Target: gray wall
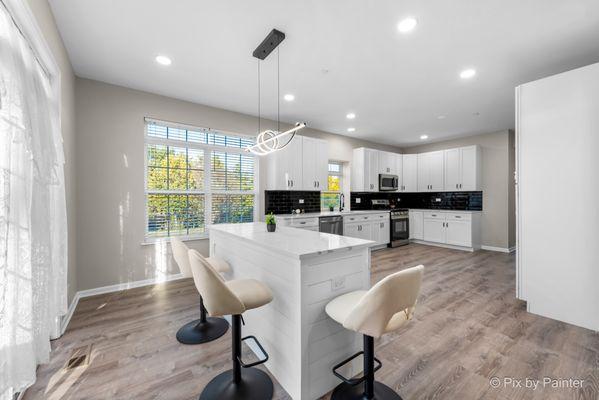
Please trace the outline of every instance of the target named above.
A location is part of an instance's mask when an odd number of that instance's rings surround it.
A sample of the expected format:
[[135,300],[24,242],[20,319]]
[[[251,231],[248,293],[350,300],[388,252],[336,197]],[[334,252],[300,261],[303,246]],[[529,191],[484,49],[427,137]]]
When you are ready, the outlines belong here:
[[76,250],[77,246],[76,219],[75,158],[75,76],[62,40],[57,28],[54,18],[47,0],[27,0],[30,8],[61,71],[61,122],[63,142],[65,154],[65,176],[68,230],[69,234],[68,241],[68,299],[70,303],[77,290]]
[[[439,150],[471,145],[480,145],[482,150],[482,173],[483,211],[481,220],[482,240],[482,245],[503,248],[510,247],[512,235],[515,235],[515,217],[513,204],[509,206],[511,198],[513,202],[513,190],[510,190],[510,182],[513,182],[513,167],[510,167],[510,157],[513,157],[513,146],[510,146],[510,137],[514,134],[508,130],[497,132],[404,148],[403,153],[416,153]],[[511,173],[512,179],[508,179]]]
[[[142,245],[144,238],[144,117],[148,117],[241,133],[252,134],[257,131],[257,118],[246,115],[187,102],[95,81],[77,78],[76,85],[77,111],[76,125],[78,134],[76,146],[79,157],[77,161],[77,232],[78,290],[82,290],[115,284],[171,275],[179,271],[171,263],[166,248],[155,245]],[[326,138],[330,143],[330,158],[351,162],[353,148],[363,146],[396,151],[400,149],[304,128],[302,135]],[[187,243],[206,254],[208,246],[206,239]],[[265,183],[264,163],[261,163],[261,194]],[[262,195],[258,210],[263,210]]]

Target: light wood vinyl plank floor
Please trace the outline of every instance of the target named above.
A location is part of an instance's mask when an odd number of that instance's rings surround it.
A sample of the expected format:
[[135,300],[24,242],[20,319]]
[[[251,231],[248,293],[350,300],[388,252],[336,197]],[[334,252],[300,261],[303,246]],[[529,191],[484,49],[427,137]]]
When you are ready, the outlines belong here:
[[[404,328],[376,341],[376,355],[383,363],[383,368],[376,374],[377,379],[396,389],[404,399],[599,399],[599,334],[577,327],[527,313],[524,303],[515,298],[515,268],[513,255],[484,251],[471,253],[422,245],[413,244],[403,247],[372,252],[372,283],[396,271],[420,264],[425,266],[423,285],[414,320]],[[38,367],[38,381],[25,393],[25,399],[155,399],[176,400],[197,399],[204,386],[216,375],[230,368],[230,332],[212,343],[192,346],[180,345],[175,338],[175,333],[182,324],[198,317],[199,297],[190,279],[82,299],[65,334],[53,342],[50,363]],[[494,388],[489,384],[491,377],[520,379],[567,378],[585,379],[579,389],[539,387],[535,390],[511,385]],[[73,349],[89,343],[91,347],[91,364],[69,370],[62,370]],[[275,399],[288,399],[289,395],[275,382]]]

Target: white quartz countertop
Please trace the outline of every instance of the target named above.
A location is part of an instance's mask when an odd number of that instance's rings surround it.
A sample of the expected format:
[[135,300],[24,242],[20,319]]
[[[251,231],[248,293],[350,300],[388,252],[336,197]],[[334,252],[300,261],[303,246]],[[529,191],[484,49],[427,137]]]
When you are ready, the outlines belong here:
[[234,236],[253,243],[275,252],[281,253],[292,257],[303,258],[307,256],[320,254],[347,249],[361,247],[368,247],[375,243],[372,241],[349,237],[294,228],[278,226],[275,232],[267,232],[266,224],[261,222],[254,222],[252,223],[230,224],[223,224],[213,225],[209,228],[211,232],[220,232]]
[[359,211],[333,211],[335,212],[326,211],[313,213],[291,214],[278,214],[274,216],[277,218],[287,219],[300,218],[314,218],[332,216],[360,215],[371,214],[380,214],[389,213],[391,210],[363,210]]

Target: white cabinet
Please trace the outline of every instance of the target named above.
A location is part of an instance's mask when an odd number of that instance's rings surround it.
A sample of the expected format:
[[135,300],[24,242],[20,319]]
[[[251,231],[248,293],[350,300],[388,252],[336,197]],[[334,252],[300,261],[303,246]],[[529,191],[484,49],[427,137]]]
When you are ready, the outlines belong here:
[[450,222],[446,222],[446,243],[448,244],[467,247],[471,247],[472,245],[471,225],[470,221],[452,221]]
[[265,157],[267,164],[267,190],[326,190],[328,170],[328,145],[326,141],[319,139],[310,138],[297,135],[286,147]]
[[399,154],[388,152],[382,151],[378,151],[378,174],[388,174],[397,175],[397,161]]
[[409,210],[409,238],[412,239],[424,240],[423,233],[423,211],[415,211]]
[[327,190],[328,162],[328,143],[324,140],[306,137],[301,137],[302,141],[302,151],[303,155],[302,160],[302,188],[296,190]]
[[431,152],[418,154],[417,162],[418,164],[418,191],[422,192],[439,191],[444,190],[444,151]]
[[430,219],[424,218],[423,231],[423,240],[431,242],[442,243],[446,243],[445,234],[445,222],[442,220],[434,219]]
[[405,154],[401,156],[401,180],[400,191],[405,192],[418,192],[418,154]]
[[358,148],[353,150],[353,158],[351,170],[351,190],[355,192],[374,192],[378,191],[378,170],[379,152],[376,150],[365,148]]
[[372,240],[372,228],[371,223],[365,222],[358,222],[356,223],[352,223],[344,224],[344,236],[348,236],[361,239],[368,240]]
[[480,150],[479,146],[470,146],[466,147],[444,150],[445,176],[445,191],[471,191],[480,190],[481,184],[481,163]]
[[344,228],[343,235],[353,237],[369,240],[376,242],[373,246],[386,245],[390,242],[390,215],[387,211],[386,213],[374,214],[361,214],[344,216]]

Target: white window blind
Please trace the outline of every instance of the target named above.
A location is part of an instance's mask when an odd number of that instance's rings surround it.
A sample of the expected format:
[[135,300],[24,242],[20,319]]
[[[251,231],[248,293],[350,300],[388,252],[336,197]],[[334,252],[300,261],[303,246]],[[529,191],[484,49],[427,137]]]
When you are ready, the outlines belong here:
[[254,138],[207,129],[146,119],[146,173],[145,177],[146,197],[146,237],[151,238],[178,235],[194,237],[205,236],[208,224],[250,222],[255,220],[257,193],[256,177],[257,171],[257,157],[244,152],[245,147],[254,143]]

